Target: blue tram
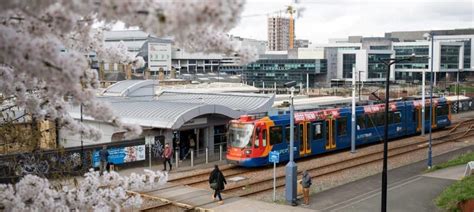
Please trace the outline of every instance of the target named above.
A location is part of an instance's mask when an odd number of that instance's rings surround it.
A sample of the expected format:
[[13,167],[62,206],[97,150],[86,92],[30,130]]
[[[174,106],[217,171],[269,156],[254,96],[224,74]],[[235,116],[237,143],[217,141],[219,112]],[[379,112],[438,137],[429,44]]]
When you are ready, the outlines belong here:
[[[280,162],[289,160],[290,115],[280,115],[261,118],[257,120],[250,116],[243,116],[236,120],[232,120],[229,126],[229,142],[226,157],[229,162],[248,167],[267,166],[269,151],[280,151]],[[351,138],[351,107],[322,110],[299,112],[295,112],[294,116],[295,124],[294,134],[295,148],[295,158],[301,158],[342,149],[350,148]],[[421,101],[390,102],[388,115],[389,129],[388,134],[390,139],[417,134],[422,130],[421,117],[422,105]],[[374,143],[383,140],[384,122],[384,104],[356,106],[356,145]],[[430,119],[429,106],[429,100],[426,101],[425,116],[425,130],[443,128],[451,124],[450,103],[443,98],[433,100],[433,113]],[[431,118],[432,125],[428,126]]]

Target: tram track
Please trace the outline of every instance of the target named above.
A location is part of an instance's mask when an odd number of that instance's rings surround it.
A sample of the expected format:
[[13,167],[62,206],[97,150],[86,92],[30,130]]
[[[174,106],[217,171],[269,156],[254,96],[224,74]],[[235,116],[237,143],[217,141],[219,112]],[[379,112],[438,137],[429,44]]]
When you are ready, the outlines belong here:
[[[313,168],[307,169],[313,179],[337,174],[352,169],[357,168],[376,163],[381,163],[383,150],[372,150],[366,154],[360,155],[335,162],[329,162]],[[432,141],[432,147],[458,141],[461,139],[474,136],[474,118],[469,117],[465,119],[454,123],[443,130],[435,132]],[[273,177],[267,177],[262,179],[233,185],[228,185],[223,193],[227,196],[231,196],[248,197],[273,190]],[[428,139],[424,138],[422,141],[418,141],[406,144],[406,143],[397,144],[396,142],[390,142],[388,158],[392,160],[397,157],[402,157],[407,154],[426,149]],[[209,174],[213,169],[207,169],[202,171],[172,179],[167,181],[176,184],[198,187],[207,183]],[[221,170],[228,180],[232,176],[241,175],[252,172],[262,171],[262,173],[271,170],[271,167],[266,167],[250,169],[232,165],[221,166]],[[183,207],[170,202],[162,202],[157,204],[144,207],[139,211],[156,211],[169,210],[173,207]],[[285,183],[285,173],[276,175],[276,188],[284,187]],[[144,194],[139,194],[145,198],[157,199],[155,197]],[[314,159],[314,157],[302,159],[304,161]],[[376,146],[377,145],[371,145],[367,147]]]
[[[349,158],[344,160],[326,164],[308,169],[308,171],[313,178],[326,176],[338,173],[346,170],[360,167],[374,163],[383,161],[383,149],[369,153]],[[273,177],[270,177],[238,185],[228,186],[224,192],[224,194],[243,197],[257,194],[268,191],[273,189]],[[474,120],[470,120],[464,121],[452,128],[444,135],[432,139],[432,147],[451,142],[455,142],[460,139],[470,137],[474,135]],[[389,148],[389,159],[401,156],[421,150],[425,150],[427,145],[427,139],[423,140],[423,141],[406,144]],[[285,173],[276,175],[276,186],[277,188],[285,186]]]
[[[209,175],[212,170],[213,169],[209,169],[204,171],[190,175],[182,176],[178,178],[168,180],[168,182],[179,184],[181,185],[196,186],[200,184],[207,183],[208,179],[209,179]],[[245,168],[234,165],[227,165],[229,166],[222,167],[221,170],[226,178],[242,175],[247,173],[265,170],[269,170],[269,167],[254,168],[248,169],[250,168]],[[467,119],[459,122],[455,123],[449,127],[448,127],[443,130],[437,132],[444,132],[449,131],[446,135],[438,137],[436,138],[439,139],[446,137],[453,136],[450,134],[459,129],[469,124],[474,124],[474,119]],[[312,157],[308,158],[300,159],[303,161],[313,159]],[[472,125],[473,130],[474,129],[474,125]],[[372,153],[375,154],[377,153]]]

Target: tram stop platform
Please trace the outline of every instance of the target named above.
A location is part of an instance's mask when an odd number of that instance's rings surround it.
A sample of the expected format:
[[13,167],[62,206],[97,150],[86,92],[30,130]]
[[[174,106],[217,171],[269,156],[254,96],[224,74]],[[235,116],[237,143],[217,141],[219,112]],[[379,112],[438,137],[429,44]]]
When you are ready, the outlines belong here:
[[222,195],[224,202],[223,204],[218,204],[218,200],[213,200],[212,198],[213,192],[209,190],[195,188],[193,187],[170,183],[168,183],[152,189],[138,192],[144,197],[159,200],[164,203],[173,205],[185,209],[199,211],[217,211],[221,212],[232,211],[244,211],[293,212],[304,212],[315,211],[310,209],[278,204],[274,204],[240,197],[226,197],[223,193]]
[[[390,211],[442,211],[435,206],[434,199],[447,187],[464,176],[466,164],[443,169],[426,173],[426,160],[415,163],[388,171],[388,177],[387,209]],[[369,177],[346,184],[324,191],[311,195],[310,200],[310,208],[314,210],[325,211],[380,211],[381,205],[381,174],[377,174]],[[468,147],[444,154],[433,158],[434,164],[441,163],[461,154],[474,151],[474,145]]]

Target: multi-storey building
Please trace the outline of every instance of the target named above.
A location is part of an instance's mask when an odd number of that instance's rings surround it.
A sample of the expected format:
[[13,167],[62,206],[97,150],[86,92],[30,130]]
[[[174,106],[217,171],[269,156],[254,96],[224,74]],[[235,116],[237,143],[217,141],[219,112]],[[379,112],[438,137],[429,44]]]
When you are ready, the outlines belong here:
[[244,67],[243,77],[243,81],[250,85],[254,85],[258,87],[283,87],[283,84],[290,81],[294,81],[306,87],[307,82],[309,87],[316,87],[317,82],[321,81],[321,79],[327,71],[326,59],[261,59]]
[[278,16],[274,17],[269,17],[268,20],[268,51],[284,51],[289,49],[294,45],[290,45],[290,41],[295,37],[294,33],[295,31],[294,19],[287,18],[285,17]]

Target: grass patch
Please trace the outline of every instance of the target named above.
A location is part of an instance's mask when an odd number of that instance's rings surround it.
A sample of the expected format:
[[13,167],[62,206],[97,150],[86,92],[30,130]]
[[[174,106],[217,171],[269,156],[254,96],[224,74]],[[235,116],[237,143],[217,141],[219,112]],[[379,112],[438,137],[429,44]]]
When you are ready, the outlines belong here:
[[[470,86],[461,86],[459,87],[459,91],[461,94],[464,90],[465,91],[469,93],[470,93],[474,92],[474,87]],[[453,85],[455,86],[450,86],[449,89],[450,92],[456,92],[456,90],[457,86]]]
[[432,169],[428,170],[428,172],[434,171],[436,170],[443,169],[449,167],[455,166],[463,164],[466,164],[471,161],[474,161],[474,152],[468,152],[470,153],[463,154],[456,158],[440,164],[433,166]]
[[474,198],[474,176],[468,176],[461,180],[454,183],[447,188],[436,198],[435,202],[437,206],[446,210],[451,211],[459,211],[458,207],[458,203],[467,200]]

